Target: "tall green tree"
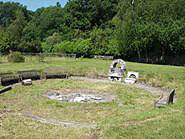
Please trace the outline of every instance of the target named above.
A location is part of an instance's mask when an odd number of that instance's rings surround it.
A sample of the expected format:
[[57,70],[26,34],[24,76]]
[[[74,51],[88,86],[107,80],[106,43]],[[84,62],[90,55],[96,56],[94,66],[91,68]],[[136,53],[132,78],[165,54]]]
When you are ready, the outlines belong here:
[[10,41],[8,33],[4,30],[6,29],[0,28],[0,53],[5,53],[9,51],[10,49]]
[[26,19],[27,20],[29,21],[31,19],[32,13],[32,12],[27,10],[26,7],[25,7],[22,5],[18,3],[12,2],[0,2],[0,26],[4,27],[8,27],[16,18],[17,11],[20,10],[23,12]]
[[53,6],[52,7],[44,8],[37,9],[32,19],[26,26],[23,31],[24,36],[22,38],[21,45],[22,51],[26,51],[26,52],[30,51],[34,52],[38,52],[42,51],[41,46],[42,41],[43,41],[48,37],[53,35],[54,33],[65,32],[65,27],[63,19],[63,11],[61,7]]
[[9,33],[9,37],[11,40],[11,49],[14,50],[18,50],[19,45],[21,40],[22,34],[22,32],[26,24],[26,22],[24,14],[22,11],[23,10],[17,10],[16,13],[16,19],[11,23],[7,29],[8,35]]
[[185,11],[183,8],[185,5],[185,1],[181,0],[162,0],[164,1],[156,0],[157,1],[149,0],[123,0],[120,4],[119,19],[120,17],[119,30],[120,49],[122,50],[122,54],[125,58],[129,58],[134,57],[139,59],[144,58],[148,61],[150,59],[155,59],[156,61],[163,62],[165,61],[165,57],[171,55],[177,55],[185,51],[183,43],[184,39],[184,31]]
[[72,29],[78,29],[83,31],[87,31],[92,29],[93,27],[98,26],[102,26],[105,24],[110,20],[116,15],[117,11],[118,0],[70,0],[66,5],[64,8],[65,12],[65,15],[66,25]]

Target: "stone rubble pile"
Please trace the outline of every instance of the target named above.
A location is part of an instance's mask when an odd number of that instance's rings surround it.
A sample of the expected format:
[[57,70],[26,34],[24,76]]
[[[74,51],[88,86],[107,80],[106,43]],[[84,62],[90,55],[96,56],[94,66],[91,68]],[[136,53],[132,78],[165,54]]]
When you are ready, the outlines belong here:
[[49,99],[62,101],[63,102],[77,102],[81,103],[90,102],[94,102],[98,103],[101,102],[105,102],[110,101],[110,100],[103,96],[91,94],[83,94],[77,93],[67,94],[63,95],[65,94],[55,93],[49,93],[47,96]]

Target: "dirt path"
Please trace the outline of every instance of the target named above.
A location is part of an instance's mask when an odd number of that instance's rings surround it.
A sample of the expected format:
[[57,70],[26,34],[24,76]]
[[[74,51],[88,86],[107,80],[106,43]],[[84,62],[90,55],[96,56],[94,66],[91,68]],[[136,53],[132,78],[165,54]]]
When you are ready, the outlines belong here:
[[[154,121],[158,120],[162,118],[161,116],[157,116],[159,117],[155,117],[143,120],[135,121],[128,121],[123,124],[124,127],[134,126],[144,124],[148,122]],[[163,118],[164,118],[164,117],[163,116]]]
[[69,79],[73,80],[77,80],[86,81],[98,83],[98,82],[103,83],[111,83],[113,84],[118,83],[126,85],[133,87],[134,87],[138,88],[143,89],[148,92],[149,92],[153,95],[155,96],[159,96],[163,94],[164,95],[168,93],[168,92],[170,92],[165,89],[158,87],[156,87],[150,86],[146,84],[138,83],[132,85],[123,83],[124,82],[117,82],[111,81],[107,79],[99,79],[84,77],[70,77]]
[[64,128],[96,128],[96,125],[95,124],[87,123],[78,122],[70,121],[64,121],[56,119],[46,118],[41,117],[36,115],[31,114],[33,113],[28,112],[27,113],[19,114],[21,115],[32,119],[33,120],[37,121],[41,123],[54,125],[56,126],[60,126]]
[[165,89],[166,88],[155,87],[145,84],[139,83],[137,83],[133,85],[134,87],[143,89],[149,92],[153,95],[156,96],[160,96],[162,93],[164,95],[169,93],[169,90]]
[[68,79],[75,80],[86,81],[93,82],[98,83],[96,82],[107,83],[115,83],[117,82],[113,82],[107,79],[103,78],[100,79],[96,78],[80,77],[78,76],[72,76]]

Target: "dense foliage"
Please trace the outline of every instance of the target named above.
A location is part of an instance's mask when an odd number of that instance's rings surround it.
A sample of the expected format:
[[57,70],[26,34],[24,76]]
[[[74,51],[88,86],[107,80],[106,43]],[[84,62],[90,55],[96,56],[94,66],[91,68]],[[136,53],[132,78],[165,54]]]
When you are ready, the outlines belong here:
[[130,2],[130,0],[125,0],[120,3],[120,11],[119,16],[120,20],[119,39],[121,46],[120,48],[125,57],[130,58],[130,57],[137,58],[141,61],[143,57],[147,62],[152,61],[159,63],[166,63],[169,57],[181,56],[181,55],[185,54],[185,10],[184,8],[185,4],[185,0],[139,0]]
[[[54,6],[43,8],[38,9],[34,12],[29,11],[23,6],[17,3],[11,2],[0,3],[0,51],[3,53],[7,53],[11,50],[12,51],[31,52],[54,52],[71,53],[75,53],[79,56],[85,56],[87,57],[94,54],[110,54],[115,53],[108,50],[110,46],[111,49],[115,44],[111,43],[116,40],[115,30],[115,26],[111,21],[113,17],[117,14],[117,10],[118,0],[95,0],[70,0],[63,9],[59,3]],[[73,44],[72,46],[69,44]],[[118,48],[117,46],[114,48]]]
[[33,12],[28,10],[22,4],[11,2],[0,2],[0,52],[5,54],[11,51],[30,52],[34,53],[39,52],[57,53],[55,52],[66,53],[74,53],[79,56],[90,57],[93,55],[111,55],[129,60],[143,61],[157,63],[169,63],[168,57],[175,58],[179,62],[179,58],[183,56],[185,52],[185,12],[184,8],[185,4],[185,0],[121,0],[123,1],[115,0],[69,0],[67,4],[62,8],[59,2],[54,6],[44,8],[40,8]]

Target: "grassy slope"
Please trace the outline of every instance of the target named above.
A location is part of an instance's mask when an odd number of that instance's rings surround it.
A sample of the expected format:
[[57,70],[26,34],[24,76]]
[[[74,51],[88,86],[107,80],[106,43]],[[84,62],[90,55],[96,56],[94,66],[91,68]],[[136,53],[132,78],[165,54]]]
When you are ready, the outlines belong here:
[[[153,109],[153,101],[157,99],[149,93],[143,90],[125,86],[118,84],[112,84],[94,83],[82,81],[62,80],[43,80],[34,82],[33,87],[18,86],[13,90],[5,94],[0,95],[0,138],[71,138],[90,138],[93,134],[97,135],[101,138],[158,138],[164,139],[165,138],[185,138],[185,111],[185,105],[184,101],[185,97],[185,80],[185,68],[172,66],[152,65],[133,63],[127,62],[128,71],[136,71],[140,72],[142,80],[154,85],[168,87],[177,89],[177,103],[162,109]],[[84,75],[89,76],[106,75],[111,61],[80,59],[76,60],[72,59],[50,58],[47,58],[45,63],[41,63],[29,58],[26,63],[15,64],[9,63],[4,63],[0,64],[0,72],[4,72],[11,71],[15,72],[20,70],[35,69],[43,69],[48,68],[58,70],[62,68],[63,70],[75,75]],[[77,90],[84,89],[109,92],[115,94],[117,97],[116,101],[111,103],[95,104],[67,104],[49,100],[42,95],[50,89],[73,89]],[[95,129],[71,129],[58,127],[39,123],[17,114],[27,112],[47,118],[54,118],[64,120],[69,120],[82,122],[97,123],[99,128]],[[4,114],[5,109],[9,111]]]

